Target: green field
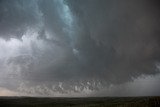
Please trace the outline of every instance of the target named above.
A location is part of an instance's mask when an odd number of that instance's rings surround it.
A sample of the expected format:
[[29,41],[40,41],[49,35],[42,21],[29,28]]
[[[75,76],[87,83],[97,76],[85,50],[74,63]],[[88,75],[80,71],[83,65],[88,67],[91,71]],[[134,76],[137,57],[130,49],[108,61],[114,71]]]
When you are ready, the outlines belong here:
[[0,107],[160,107],[160,97],[98,97],[80,98],[45,98],[27,97],[0,97]]

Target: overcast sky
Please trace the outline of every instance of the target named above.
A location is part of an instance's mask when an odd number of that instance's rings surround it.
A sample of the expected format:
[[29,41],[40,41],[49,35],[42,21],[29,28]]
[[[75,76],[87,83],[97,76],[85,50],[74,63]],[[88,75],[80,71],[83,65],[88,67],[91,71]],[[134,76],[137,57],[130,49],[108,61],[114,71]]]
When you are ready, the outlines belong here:
[[66,96],[71,97],[104,96],[145,96],[160,95],[160,15],[160,2],[157,0],[0,0],[0,96],[40,96],[57,97]]

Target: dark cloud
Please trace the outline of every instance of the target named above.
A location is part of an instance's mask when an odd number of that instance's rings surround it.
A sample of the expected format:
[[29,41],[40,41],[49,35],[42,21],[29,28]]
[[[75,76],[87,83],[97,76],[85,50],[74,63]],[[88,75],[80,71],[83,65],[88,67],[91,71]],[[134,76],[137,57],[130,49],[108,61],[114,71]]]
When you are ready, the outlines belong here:
[[142,74],[152,74],[156,73],[156,69],[155,62],[159,60],[159,43],[158,39],[159,31],[159,13],[154,6],[155,5],[150,5],[150,1],[125,1],[127,0],[119,1],[99,1],[95,0],[81,1],[76,0],[68,3],[73,13],[77,19],[77,24],[79,27],[78,31],[77,29],[78,41],[75,46],[79,51],[83,57],[86,61],[87,68],[86,72],[93,73],[93,75],[103,78],[105,80],[117,83],[118,82],[124,82],[129,80],[133,77],[136,77]]
[[[122,84],[133,80],[142,75],[156,75],[159,71],[158,65],[160,58],[159,56],[160,52],[159,48],[160,46],[159,41],[160,27],[159,29],[160,20],[159,5],[157,1],[141,0],[142,1],[134,0],[123,0],[119,1],[115,0],[68,0],[24,0],[2,0],[0,3],[0,36],[2,40],[1,47],[4,47],[6,52],[11,53],[6,55],[2,52],[0,52],[0,67],[4,69],[0,73],[7,71],[5,74],[9,81],[15,80],[16,87],[19,87],[18,90],[29,93],[42,93],[46,94],[53,91],[63,93],[67,93],[71,91],[76,92],[80,92],[84,90],[98,90],[103,87],[107,87],[111,84]],[[4,80],[2,86],[12,89],[13,87]],[[17,41],[11,40],[6,42],[5,39],[16,38]],[[10,78],[10,74],[16,74],[15,78]],[[14,46],[13,50],[9,50],[12,45]],[[17,45],[13,45],[16,41]],[[30,87],[35,87],[32,89],[28,88]],[[2,61],[6,62],[1,64]],[[17,82],[19,80],[22,82]]]
[[14,1],[10,0],[1,0],[0,3],[0,30],[1,28],[0,36],[6,39],[9,39],[11,37],[21,38],[27,27],[30,27],[33,26],[38,20],[39,22],[38,17],[39,17],[37,11],[38,13],[36,1],[30,0],[31,1],[18,0]]

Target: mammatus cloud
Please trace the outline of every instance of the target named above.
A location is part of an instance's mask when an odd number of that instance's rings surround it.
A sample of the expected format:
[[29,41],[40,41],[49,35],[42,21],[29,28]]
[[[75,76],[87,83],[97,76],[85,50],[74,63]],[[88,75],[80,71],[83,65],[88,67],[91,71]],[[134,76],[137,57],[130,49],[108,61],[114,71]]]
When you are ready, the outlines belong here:
[[[100,0],[102,1],[94,0],[42,0],[1,0],[0,7],[0,82],[0,87],[15,93],[19,93],[19,95],[65,96],[85,96],[84,92],[89,94],[95,96],[102,95],[113,95],[123,90],[118,90],[119,87],[129,90],[128,93],[122,93],[122,95],[131,95],[135,94],[136,87],[139,87],[138,82],[139,78],[143,75],[146,79],[150,80],[149,76],[153,76],[152,78],[158,78],[156,81],[160,81],[159,78],[157,76],[159,72],[159,60],[160,49],[159,38],[160,30],[159,26],[160,22],[159,20],[160,16],[159,11],[158,2],[154,1],[144,0],[140,1],[136,0],[124,0],[120,1],[114,0]],[[160,87],[156,86],[149,90],[151,96],[153,90]],[[159,91],[155,91],[156,92],[152,95],[159,94]],[[152,83],[151,83],[145,87],[150,87]],[[102,91],[99,90],[105,90],[106,93]],[[109,91],[110,89],[115,91]]]

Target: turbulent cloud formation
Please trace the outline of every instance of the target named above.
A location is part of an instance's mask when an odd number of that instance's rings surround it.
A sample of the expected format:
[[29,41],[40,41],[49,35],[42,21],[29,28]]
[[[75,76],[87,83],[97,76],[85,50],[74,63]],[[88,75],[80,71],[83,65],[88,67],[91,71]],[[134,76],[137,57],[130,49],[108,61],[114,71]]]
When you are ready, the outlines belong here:
[[[0,3],[0,87],[7,90],[7,92],[22,93],[22,95],[36,95],[59,96],[63,95],[78,96],[82,96],[86,94],[79,94],[82,93],[90,93],[93,91],[98,91],[105,89],[114,85],[116,87],[124,87],[130,90],[129,93],[123,93],[126,95],[132,95],[131,87],[137,87],[140,85],[135,85],[141,76],[153,76],[152,78],[159,73],[160,47],[159,41],[160,29],[160,22],[159,1],[140,0],[142,1],[134,0],[67,0],[1,0]],[[109,91],[105,91],[111,93],[103,95],[116,95]],[[121,90],[116,90],[118,88],[113,88],[116,92],[123,91]],[[93,95],[99,95],[102,93],[92,94]],[[155,94],[160,94],[158,90]],[[158,84],[155,88],[159,89]],[[159,78],[155,80],[160,81]]]

